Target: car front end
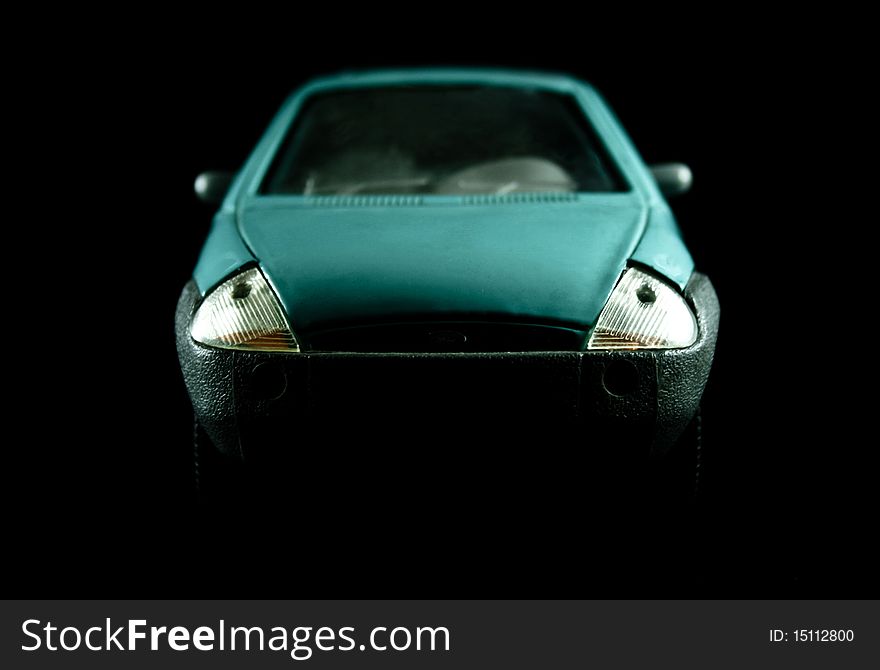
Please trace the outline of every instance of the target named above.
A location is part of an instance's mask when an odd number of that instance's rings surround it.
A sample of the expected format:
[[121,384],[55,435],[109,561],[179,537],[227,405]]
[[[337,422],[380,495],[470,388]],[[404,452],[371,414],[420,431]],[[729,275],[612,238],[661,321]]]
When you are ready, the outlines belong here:
[[[195,271],[179,300],[176,321],[178,354],[198,421],[215,447],[229,458],[271,464],[316,445],[302,433],[318,427],[329,445],[334,437],[379,439],[392,432],[416,444],[452,439],[467,432],[516,438],[562,427],[598,454],[623,453],[636,458],[666,454],[694,417],[711,367],[720,307],[709,279],[695,271],[666,202],[615,119],[592,89],[566,77],[485,71],[428,71],[349,74],[312,83],[290,99],[228,191]],[[484,141],[481,116],[495,118],[511,109],[530,121],[532,133],[508,133],[503,158],[492,155],[501,140]],[[589,162],[556,152],[549,159],[533,145],[543,132],[544,144],[583,142]],[[433,145],[424,128],[400,129],[423,106],[440,139]],[[562,131],[572,108],[585,117],[587,127]],[[442,124],[470,129],[453,142],[442,134]],[[464,104],[475,91],[490,91],[473,113]],[[375,131],[374,117],[395,131],[393,141]],[[326,139],[331,121],[339,131],[338,146]],[[457,154],[479,156],[456,163]],[[352,150],[366,136],[372,144]],[[377,154],[377,141],[391,148]]]

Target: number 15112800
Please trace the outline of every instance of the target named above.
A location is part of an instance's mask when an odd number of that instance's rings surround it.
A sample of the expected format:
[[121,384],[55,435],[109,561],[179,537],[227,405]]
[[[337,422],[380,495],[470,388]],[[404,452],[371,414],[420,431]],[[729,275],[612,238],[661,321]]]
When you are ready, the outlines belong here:
[[780,629],[770,629],[769,636],[770,642],[841,642],[852,642],[854,639],[854,631],[851,629],[798,629],[787,631]]

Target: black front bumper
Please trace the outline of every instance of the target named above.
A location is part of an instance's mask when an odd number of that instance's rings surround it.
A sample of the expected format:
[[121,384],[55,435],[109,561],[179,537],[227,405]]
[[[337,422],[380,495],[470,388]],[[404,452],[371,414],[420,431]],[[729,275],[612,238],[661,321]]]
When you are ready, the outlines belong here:
[[338,443],[338,439],[365,441],[365,435],[417,446],[421,443],[439,444],[467,436],[541,439],[562,430],[598,450],[625,450],[635,456],[664,454],[683,431],[697,409],[710,370],[718,328],[719,305],[709,278],[695,273],[685,292],[699,320],[699,338],[692,347],[675,350],[620,352],[410,353],[314,353],[286,354],[225,350],[201,346],[189,336],[190,322],[201,296],[192,281],[185,286],[176,313],[177,346],[183,374],[198,419],[221,453],[260,462]]

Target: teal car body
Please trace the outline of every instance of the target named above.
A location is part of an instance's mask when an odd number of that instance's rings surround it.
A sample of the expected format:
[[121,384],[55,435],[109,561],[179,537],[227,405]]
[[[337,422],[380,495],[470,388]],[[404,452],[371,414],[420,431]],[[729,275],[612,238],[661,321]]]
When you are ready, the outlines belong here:
[[[440,70],[432,69],[346,74],[317,80],[300,90],[285,103],[234,182],[219,211],[193,275],[202,295],[242,265],[258,262],[277,293],[296,333],[308,344],[309,334],[331,326],[386,320],[478,318],[560,326],[588,333],[628,261],[648,266],[683,290],[695,267],[668,206],[649,171],[599,94],[589,85],[567,77],[491,70]],[[561,193],[493,195],[343,196],[266,195],[258,190],[284,137],[306,100],[317,94],[350,89],[415,85],[475,85],[537,89],[571,96],[594,129],[625,182],[625,191],[612,193]]]
[[[591,86],[566,76],[487,69],[417,69],[342,74],[315,80],[290,96],[225,192],[193,274],[178,303],[176,327],[180,362],[198,422],[222,455],[243,460],[294,454],[291,426],[349,424],[359,437],[365,425],[377,422],[387,431],[389,413],[418,430],[439,415],[501,427],[514,416],[518,427],[526,416],[539,423],[584,427],[595,437],[605,432],[607,445],[649,445],[653,453],[665,453],[695,416],[711,365],[718,323],[718,302],[710,282],[697,271],[658,183],[601,97]],[[288,190],[266,187],[308,123],[309,108],[327,96],[372,91],[379,97],[409,90],[444,92],[432,104],[460,88],[527,93],[535,110],[547,99],[564,100],[568,112],[592,134],[593,160],[614,173],[613,187],[583,188],[563,170],[533,158],[512,160],[532,176],[521,183],[506,176],[486,192],[467,192],[463,185],[483,183],[466,164],[451,188],[439,178],[426,190],[389,187],[388,192],[362,193],[359,185],[342,191],[312,189],[311,177]],[[241,318],[274,324],[275,331],[257,347],[238,348]],[[633,313],[638,342],[611,328]],[[655,326],[673,333],[664,344],[649,334]],[[512,165],[501,160],[483,171],[505,174]],[[229,330],[227,342],[205,336],[211,329]],[[345,122],[336,120],[328,134],[346,136]],[[448,109],[443,121],[455,128],[459,116]],[[384,141],[393,146],[397,126],[392,125]],[[529,188],[532,184],[566,184],[566,188]],[[431,150],[457,154],[442,143]],[[411,175],[399,183],[422,183]],[[418,134],[409,148],[422,146]]]

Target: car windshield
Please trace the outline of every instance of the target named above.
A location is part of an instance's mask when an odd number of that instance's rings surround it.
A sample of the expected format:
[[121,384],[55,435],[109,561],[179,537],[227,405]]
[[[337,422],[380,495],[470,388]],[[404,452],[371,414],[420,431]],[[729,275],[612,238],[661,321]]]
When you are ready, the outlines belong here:
[[625,190],[621,179],[582,112],[571,96],[527,89],[499,87],[429,87],[363,88],[317,95],[306,104],[278,152],[260,191],[265,194],[329,195],[412,194],[502,194],[514,192],[607,192]]

